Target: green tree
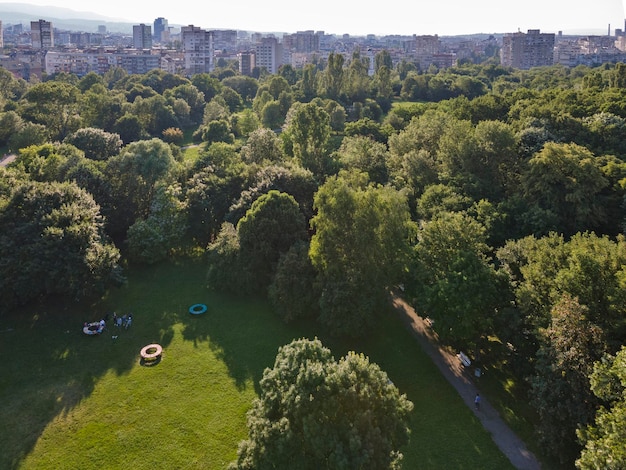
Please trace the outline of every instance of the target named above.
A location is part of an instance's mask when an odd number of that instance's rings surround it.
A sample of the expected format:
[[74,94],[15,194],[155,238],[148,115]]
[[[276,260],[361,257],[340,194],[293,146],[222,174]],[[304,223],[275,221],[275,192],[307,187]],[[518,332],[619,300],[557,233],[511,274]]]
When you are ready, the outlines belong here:
[[104,81],[102,76],[93,71],[91,71],[84,76],[80,79],[77,85],[81,92],[84,93],[95,85],[97,84],[104,85]]
[[204,94],[195,86],[187,83],[172,88],[165,91],[164,96],[169,99],[183,99],[190,108],[190,118],[193,124],[199,124],[202,120],[204,111],[204,107],[206,103]]
[[0,112],[0,147],[8,144],[10,138],[25,126],[23,121],[19,114],[14,111],[9,111],[5,112]]
[[594,422],[581,429],[577,430],[577,434],[584,447],[579,458],[576,462],[576,467],[582,470],[606,469],[615,470],[626,468],[626,347],[622,347],[616,355],[607,355],[595,364],[594,369],[590,379],[593,392],[605,405],[598,410]]
[[161,95],[156,95],[148,98],[138,97],[133,101],[130,113],[136,115],[141,123],[143,129],[150,135],[155,137],[161,135],[162,131],[170,127],[178,127],[180,124],[172,105]]
[[6,101],[18,100],[26,91],[27,87],[27,82],[22,79],[18,79],[8,70],[4,68],[0,68],[0,105],[4,105]]
[[228,77],[222,80],[223,85],[231,88],[239,94],[246,103],[248,103],[252,101],[256,95],[259,87],[258,81],[251,77],[240,75]]
[[90,127],[99,128],[109,132],[114,131],[115,123],[123,114],[123,110],[124,106],[127,102],[124,94],[117,90],[113,91],[108,90],[103,84],[95,83],[79,97],[80,115],[83,127]]
[[208,263],[207,280],[208,288],[217,291],[240,293],[245,286],[242,274],[241,259],[240,254],[239,239],[236,228],[231,223],[225,222],[222,225],[218,234],[212,242],[208,245],[206,255]]
[[474,135],[475,141],[478,148],[475,168],[473,172],[480,186],[481,195],[493,201],[501,200],[504,195],[510,195],[516,193],[519,187],[519,176],[524,166],[517,153],[517,143],[513,129],[505,123],[498,121],[482,121],[476,125]]
[[204,127],[202,134],[202,140],[210,144],[217,142],[234,143],[234,136],[231,131],[230,126],[228,122],[224,120],[217,120],[215,121],[211,121],[208,125]]
[[241,96],[238,92],[231,88],[224,85],[219,95],[223,98],[229,109],[231,113],[235,112],[240,111],[243,106],[243,100]]
[[340,132],[344,130],[347,117],[346,111],[344,107],[337,102],[333,100],[326,100],[324,108],[329,115],[330,119],[330,124],[332,131],[336,132]]
[[388,172],[386,164],[387,158],[387,150],[385,145],[365,136],[357,136],[353,137],[347,137],[342,141],[342,145],[338,151],[339,161],[342,166],[348,170],[352,169],[368,173],[370,182],[383,185],[387,183],[388,177]]
[[49,81],[33,85],[24,96],[24,102],[22,106],[22,116],[35,123],[45,125],[53,138],[62,140],[67,135],[78,128],[80,123],[78,100],[80,93],[79,89],[75,86],[65,82]]
[[166,258],[177,248],[182,247],[187,230],[187,215],[185,202],[182,198],[182,191],[180,185],[172,185],[168,187],[161,186],[157,189],[151,205],[150,214],[146,219],[139,219],[129,228],[127,237],[129,256],[136,261],[148,264],[153,264]]
[[276,133],[269,129],[265,128],[260,128],[251,133],[246,143],[241,150],[241,156],[244,161],[250,163],[274,162],[279,162],[284,159],[284,153],[282,149],[281,142]]
[[320,87],[321,85],[321,95],[327,98],[337,101],[341,101],[341,92],[343,88],[344,74],[343,66],[344,64],[344,58],[342,54],[336,53],[329,53],[327,68],[322,72]]
[[375,99],[385,113],[388,113],[391,108],[391,102],[394,94],[392,81],[391,68],[386,66],[382,66],[376,70],[373,82],[373,85],[376,91]]
[[532,403],[539,414],[538,429],[541,442],[549,454],[559,458],[562,463],[572,464],[581,450],[576,441],[576,429],[591,422],[598,404],[591,390],[589,377],[593,369],[593,364],[601,358],[606,349],[601,329],[587,320],[587,309],[579,304],[577,300],[566,295],[552,309],[552,321],[550,327],[541,331],[542,344],[538,352],[535,368],[536,374],[532,379]]
[[357,135],[369,137],[374,140],[383,144],[387,143],[388,136],[379,123],[369,118],[363,118],[345,125],[345,132],[346,136],[357,136]]
[[192,174],[184,185],[189,215],[190,235],[201,247],[205,247],[218,233],[231,206],[245,187],[248,171],[233,146],[225,143],[214,143],[201,153],[192,170]]
[[204,95],[204,99],[208,102],[211,100],[220,92],[222,85],[218,79],[214,77],[207,73],[203,73],[199,74],[194,74],[191,79],[192,86],[194,86]]
[[278,71],[278,75],[282,77],[287,81],[290,86],[294,86],[297,81],[298,77],[296,70],[289,64],[284,64],[279,67]]
[[69,135],[65,138],[64,142],[75,146],[84,152],[86,157],[95,160],[106,160],[112,156],[119,154],[123,143],[119,135],[106,132],[100,129],[94,128],[82,128]]
[[375,54],[374,62],[375,70],[377,72],[383,67],[387,67],[390,71],[393,67],[392,59],[390,54],[387,50],[383,50]]
[[279,129],[283,123],[285,118],[285,115],[282,110],[282,107],[279,101],[275,100],[271,100],[264,105],[261,110],[260,115],[261,121],[264,127],[271,129]]
[[297,241],[286,253],[282,254],[277,265],[275,274],[268,289],[268,297],[274,308],[282,319],[286,322],[301,318],[311,317],[318,313],[319,292],[316,286],[316,272],[309,257],[309,243],[302,241]]
[[444,215],[451,212],[458,212],[467,211],[471,205],[472,200],[458,191],[453,187],[441,184],[434,184],[426,187],[424,191],[417,202],[417,212],[421,219],[428,221],[435,219],[440,215]]
[[257,172],[248,179],[248,188],[243,190],[231,207],[226,219],[234,223],[240,219],[260,195],[274,189],[288,194],[294,197],[298,203],[307,221],[313,216],[313,197],[318,185],[312,172],[294,164],[280,164],[260,167]]
[[310,223],[315,231],[311,243],[311,261],[319,272],[322,289],[320,321],[329,327],[334,334],[362,335],[375,323],[378,313],[388,305],[388,289],[402,281],[408,264],[409,244],[414,229],[405,195],[389,187],[367,185],[367,176],[363,173],[354,174],[340,173],[340,177],[331,177],[321,186],[316,195],[314,205],[317,213]]
[[153,197],[158,183],[170,181],[174,176],[178,165],[173,156],[170,146],[159,139],[134,142],[125,147],[120,154],[108,159],[105,172],[111,180],[114,206],[113,217],[109,220],[110,230],[117,235],[124,234],[128,228],[139,218],[145,218],[149,215]]
[[398,449],[409,441],[408,421],[413,405],[392,383],[385,372],[363,355],[351,352],[337,362],[332,356],[330,350],[322,346],[319,340],[300,339],[280,348],[273,368],[265,370],[259,385],[261,391],[248,414],[248,438],[240,443],[237,461],[230,466],[234,469],[268,469],[292,467],[306,470],[323,468],[344,469],[367,468],[386,469],[399,468],[402,455]]
[[48,130],[45,125],[26,122],[9,138],[8,146],[10,151],[16,153],[23,149],[33,145],[41,145],[49,141],[50,137]]
[[275,272],[276,266],[281,255],[287,252],[296,241],[306,240],[306,224],[298,204],[292,196],[272,190],[257,199],[243,217],[237,224],[241,255],[252,281],[249,287],[252,291],[258,291],[268,287]]
[[[3,254],[0,266],[0,295],[2,299],[3,309],[13,308],[47,295],[64,295],[80,298],[101,293],[114,280],[119,280],[119,252],[105,234],[104,223],[98,207],[90,195],[73,183],[46,183],[21,181],[11,189],[9,194],[0,196],[0,249]],[[0,181],[10,177],[5,173],[0,173]]]
[[143,134],[142,124],[137,116],[130,114],[125,114],[115,121],[114,130],[121,138],[124,144],[128,144],[140,140]]
[[525,196],[528,202],[545,211],[551,212],[555,215],[559,229],[569,234],[592,229],[604,222],[604,211],[598,194],[609,184],[597,164],[594,155],[586,149],[575,144],[560,144],[547,142],[542,150],[528,162],[528,170],[522,176],[522,183]]
[[302,74],[302,78],[297,85],[299,89],[302,94],[302,102],[310,102],[316,96],[317,88],[317,72],[318,70],[314,64],[306,64],[303,69]]
[[285,130],[291,141],[293,150],[293,154],[297,161],[304,167],[312,171],[316,176],[320,177],[326,174],[329,166],[329,151],[328,147],[330,136],[330,119],[328,113],[315,104],[311,103],[301,104],[295,107]]
[[[576,234],[567,242],[562,235],[552,233],[545,237],[528,237],[515,241],[508,242],[497,254],[499,262],[510,277],[511,284],[515,286],[516,304],[528,325],[536,332],[541,328],[547,328],[550,323],[550,311],[563,295],[567,294],[578,299],[579,303],[588,309],[588,317],[595,324],[600,326],[608,338],[614,341],[622,341],[626,308],[625,296],[623,292],[624,266],[626,262],[626,243],[622,235],[613,241],[608,236],[599,237],[592,233]],[[517,341],[511,339],[513,345],[517,345]]]
[[368,95],[370,84],[370,79],[368,75],[368,59],[361,57],[360,52],[357,50],[353,52],[352,58],[349,64],[344,82],[344,88],[350,103],[359,102],[364,102]]
[[444,213],[435,219],[422,225],[418,235],[418,242],[415,248],[415,264],[413,272],[414,280],[407,287],[415,296],[420,311],[434,320],[434,328],[443,340],[457,347],[470,348],[478,348],[494,329],[494,320],[499,309],[509,301],[505,285],[487,257],[488,249],[484,227],[473,218],[463,213]]
[[251,109],[247,108],[237,115],[236,130],[237,128],[238,135],[246,137],[256,130],[260,127],[260,121],[256,113],[254,113]]
[[222,119],[227,120],[231,114],[227,105],[223,98],[221,96],[217,96],[207,103],[204,109],[203,119],[202,121],[205,125],[213,121]]

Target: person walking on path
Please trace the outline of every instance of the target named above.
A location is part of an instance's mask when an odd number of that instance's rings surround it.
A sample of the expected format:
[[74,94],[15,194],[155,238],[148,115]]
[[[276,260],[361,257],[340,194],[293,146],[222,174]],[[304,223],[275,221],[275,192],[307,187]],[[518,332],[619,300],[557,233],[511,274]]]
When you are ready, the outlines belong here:
[[470,410],[474,402],[474,412],[483,426],[491,435],[494,442],[515,468],[521,470],[540,470],[541,466],[538,460],[527,448],[525,444],[510,428],[504,421],[496,410],[481,396],[479,400],[480,413],[476,406],[476,387],[471,378],[456,356],[440,345],[436,334],[431,327],[404,299],[393,293],[392,304],[424,351],[433,361],[444,377],[457,391]]
[[474,399],[475,410],[480,411],[480,406],[481,398],[479,393],[477,393]]

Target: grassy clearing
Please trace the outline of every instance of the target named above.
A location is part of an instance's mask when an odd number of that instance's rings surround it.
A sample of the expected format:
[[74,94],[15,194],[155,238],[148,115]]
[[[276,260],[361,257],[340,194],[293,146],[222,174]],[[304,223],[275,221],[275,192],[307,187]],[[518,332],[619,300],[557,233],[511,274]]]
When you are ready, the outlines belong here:
[[[315,324],[283,325],[263,300],[233,298],[211,293],[204,288],[204,265],[186,262],[130,271],[128,286],[113,291],[96,305],[78,304],[34,307],[18,317],[0,318],[0,459],[0,468],[49,469],[195,468],[222,469],[236,456],[237,443],[246,435],[245,418],[264,368],[272,365],[278,347],[296,338],[318,336],[337,358],[349,350],[361,351],[387,371],[393,381],[414,403],[411,443],[404,449],[405,468],[507,469],[512,468],[473,415],[439,373],[392,311],[374,334],[358,341],[328,338]],[[122,314],[132,312],[135,321],[129,330],[120,330],[110,325],[102,336],[88,337],[81,333],[82,322],[95,320],[112,311]],[[162,362],[149,368],[139,364],[139,351],[145,344],[159,342],[164,349]],[[186,312],[190,305],[199,302],[210,306],[206,315],[194,316]]]

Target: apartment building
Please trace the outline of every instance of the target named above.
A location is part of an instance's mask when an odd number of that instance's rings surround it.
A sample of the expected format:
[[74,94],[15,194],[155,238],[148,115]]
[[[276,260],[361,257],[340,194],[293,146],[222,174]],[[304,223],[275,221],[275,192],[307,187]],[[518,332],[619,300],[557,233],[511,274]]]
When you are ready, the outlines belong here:
[[214,67],[213,59],[214,55],[213,32],[205,30],[199,27],[191,25],[181,27],[181,33],[185,65],[185,73],[189,75],[200,73],[207,73],[212,71]]
[[283,47],[276,37],[264,37],[255,46],[255,58],[257,67],[264,68],[271,74],[276,74],[279,68],[283,63]]
[[227,53],[237,52],[237,44],[238,36],[236,30],[213,30],[213,46],[215,51],[219,51]]
[[533,67],[548,66],[554,63],[555,34],[551,33],[540,33],[540,30],[528,30],[527,33],[516,32],[504,35],[500,54],[502,65],[527,70]]
[[46,49],[50,49],[54,47],[54,30],[51,22],[50,22],[41,19],[37,21],[31,21],[31,40],[32,48],[36,50]]
[[240,52],[238,54],[239,68],[239,72],[243,75],[252,76],[252,72],[256,65],[255,58],[255,54],[252,52]]
[[150,25],[142,24],[137,25],[133,25],[133,47],[139,50],[148,49],[148,50],[152,49],[152,29]]
[[300,53],[310,53],[319,52],[320,48],[320,36],[312,30],[306,31],[299,31],[294,34],[287,34],[283,36],[283,47],[293,52]]
[[103,48],[83,51],[48,51],[44,57],[45,72],[50,75],[62,72],[72,73],[80,77],[92,72],[103,74],[112,67],[120,67],[130,74],[144,74],[154,69],[161,69],[174,74],[180,65],[180,63],[172,52],[155,53],[133,50],[120,51],[115,49],[111,50]]

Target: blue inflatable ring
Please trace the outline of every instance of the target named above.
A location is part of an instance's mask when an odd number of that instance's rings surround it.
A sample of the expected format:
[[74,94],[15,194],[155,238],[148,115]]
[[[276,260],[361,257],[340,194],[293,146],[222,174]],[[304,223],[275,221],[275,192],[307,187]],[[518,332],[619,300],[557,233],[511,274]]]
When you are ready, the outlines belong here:
[[193,304],[189,309],[189,313],[192,314],[197,315],[205,313],[207,310],[207,306],[204,304]]

